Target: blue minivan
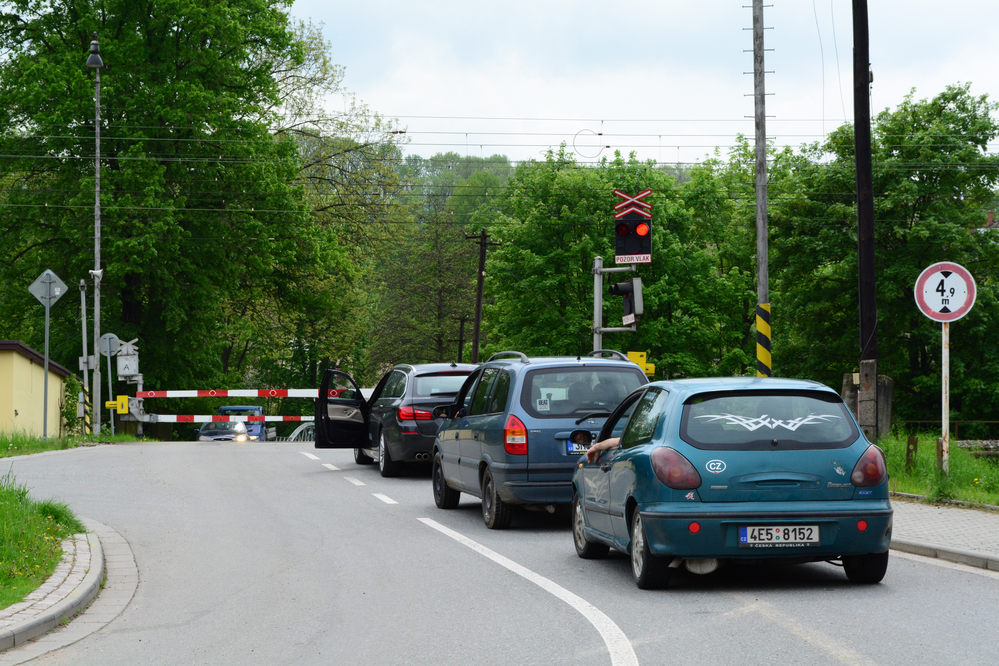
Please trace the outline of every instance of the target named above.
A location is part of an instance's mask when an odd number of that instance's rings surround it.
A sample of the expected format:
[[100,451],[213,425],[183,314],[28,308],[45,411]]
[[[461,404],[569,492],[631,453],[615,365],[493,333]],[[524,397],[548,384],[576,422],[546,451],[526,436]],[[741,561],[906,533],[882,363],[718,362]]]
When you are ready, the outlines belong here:
[[611,412],[627,396],[648,381],[641,369],[620,352],[600,350],[581,357],[529,357],[519,352],[497,353],[468,376],[452,404],[436,408],[433,416],[443,419],[433,447],[432,487],[436,505],[442,509],[455,509],[462,492],[482,499],[483,522],[492,530],[510,526],[513,505],[553,508],[562,505],[568,509],[573,499],[573,472],[592,437],[570,441],[571,432],[584,429],[596,435]]

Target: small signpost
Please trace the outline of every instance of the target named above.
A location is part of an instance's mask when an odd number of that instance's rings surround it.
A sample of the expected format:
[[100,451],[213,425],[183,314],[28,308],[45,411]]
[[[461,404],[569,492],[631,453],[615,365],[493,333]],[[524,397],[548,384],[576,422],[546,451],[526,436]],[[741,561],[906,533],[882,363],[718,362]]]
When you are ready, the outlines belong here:
[[[108,333],[101,336],[99,340],[99,353],[107,357],[108,361],[108,396],[114,395],[112,385],[111,362],[111,356],[118,354],[121,344],[120,339],[114,333]],[[105,401],[105,407],[111,410],[115,408],[112,406],[117,404],[116,401]],[[110,419],[111,433],[113,437],[115,433],[114,420],[113,415]]]
[[942,383],[942,453],[941,468],[945,474],[949,473],[949,323],[961,318],[970,311],[976,301],[976,284],[969,271],[962,266],[951,262],[938,262],[924,269],[917,280],[914,289],[915,300],[921,312],[932,320],[942,323],[942,357],[941,361]]
[[44,376],[43,389],[44,393],[43,402],[43,430],[42,437],[47,439],[47,421],[49,358],[50,308],[66,292],[66,286],[56,274],[47,268],[29,287],[29,291],[45,306],[44,333]]

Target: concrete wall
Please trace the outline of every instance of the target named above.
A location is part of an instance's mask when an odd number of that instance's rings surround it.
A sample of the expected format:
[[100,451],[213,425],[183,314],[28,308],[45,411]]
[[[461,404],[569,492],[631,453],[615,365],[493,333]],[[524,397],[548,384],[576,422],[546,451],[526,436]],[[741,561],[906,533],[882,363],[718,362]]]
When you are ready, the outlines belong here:
[[[22,343],[15,341],[0,341],[0,433],[22,432],[34,436],[41,436],[43,431],[44,393],[44,357]],[[50,361],[48,391],[47,435],[59,436],[61,427],[61,410],[65,381],[71,373],[62,366]]]

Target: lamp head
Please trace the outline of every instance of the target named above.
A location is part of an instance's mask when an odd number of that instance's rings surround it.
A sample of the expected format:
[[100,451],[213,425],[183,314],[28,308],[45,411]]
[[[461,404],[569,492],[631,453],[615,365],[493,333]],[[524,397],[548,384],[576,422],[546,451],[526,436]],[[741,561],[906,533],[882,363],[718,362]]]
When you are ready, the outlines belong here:
[[105,66],[101,58],[100,53],[99,44],[96,31],[93,34],[93,39],[90,46],[90,54],[86,63],[86,67],[99,68]]

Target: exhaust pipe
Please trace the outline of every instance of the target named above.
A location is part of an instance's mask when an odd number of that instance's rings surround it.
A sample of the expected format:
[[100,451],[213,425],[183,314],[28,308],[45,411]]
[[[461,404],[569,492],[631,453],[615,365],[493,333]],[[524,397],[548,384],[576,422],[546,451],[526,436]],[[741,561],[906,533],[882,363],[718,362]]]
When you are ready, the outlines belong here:
[[710,574],[718,569],[720,564],[718,559],[686,559],[683,563],[687,570],[693,574],[702,575]]
[[419,461],[426,461],[430,459],[430,454],[428,453],[422,452],[416,454],[416,460]]

